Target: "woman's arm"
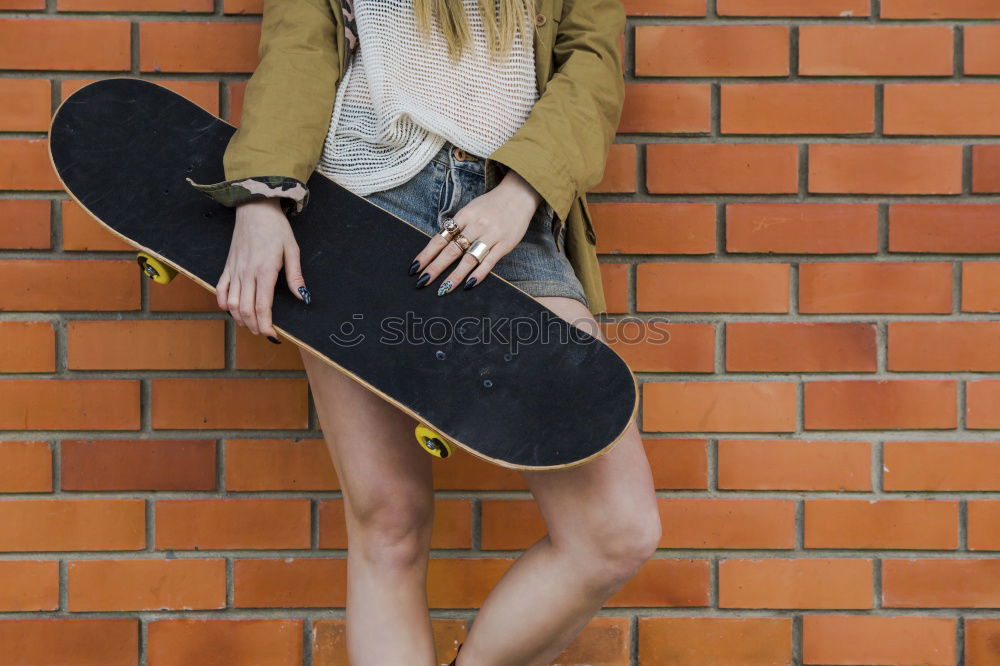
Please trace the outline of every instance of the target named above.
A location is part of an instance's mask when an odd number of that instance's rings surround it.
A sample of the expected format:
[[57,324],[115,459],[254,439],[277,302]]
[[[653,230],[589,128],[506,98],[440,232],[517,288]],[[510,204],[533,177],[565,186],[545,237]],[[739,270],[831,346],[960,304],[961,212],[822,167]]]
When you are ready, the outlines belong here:
[[327,0],[265,0],[258,53],[260,62],[246,85],[241,125],[229,142],[223,160],[226,181],[212,184],[191,184],[223,205],[232,207],[248,201],[280,196],[286,214],[300,213],[308,201],[307,182],[318,161],[328,129],[341,69],[336,37],[336,20]]
[[608,152],[617,130],[624,98],[624,85],[619,44],[625,25],[625,14],[620,0],[564,0],[553,52],[555,72],[520,129],[488,158],[514,170],[550,204],[560,219],[565,219],[576,196],[590,189],[601,180]]

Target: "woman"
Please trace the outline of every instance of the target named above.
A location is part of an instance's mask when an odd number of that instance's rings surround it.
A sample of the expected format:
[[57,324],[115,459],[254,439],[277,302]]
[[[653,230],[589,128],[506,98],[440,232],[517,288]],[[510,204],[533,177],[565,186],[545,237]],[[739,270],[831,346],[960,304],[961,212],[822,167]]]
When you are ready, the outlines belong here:
[[[308,204],[307,180],[314,169],[434,235],[410,266],[372,266],[376,270],[408,270],[417,288],[434,285],[439,296],[456,298],[455,287],[474,288],[494,269],[564,318],[599,335],[592,313],[605,310],[584,193],[598,182],[620,116],[623,88],[618,44],[625,18],[618,0],[306,0],[265,1],[259,65],[247,85],[241,124],[225,153],[226,182],[195,186],[227,205],[238,206],[230,256],[217,288],[219,305],[255,334],[276,335],[270,320],[271,298],[282,266],[291,292],[308,304],[311,300],[292,231],[294,216]],[[548,533],[517,559],[482,605],[453,665],[545,665],[570,643],[602,605],[654,552],[661,533],[650,469],[634,422],[610,452],[586,464],[568,469],[521,472],[546,522]],[[347,648],[353,664],[436,665],[425,587],[433,509],[431,458],[412,443],[413,419],[305,351],[302,355],[318,415],[342,487],[348,536]],[[347,455],[343,442],[366,440]]]

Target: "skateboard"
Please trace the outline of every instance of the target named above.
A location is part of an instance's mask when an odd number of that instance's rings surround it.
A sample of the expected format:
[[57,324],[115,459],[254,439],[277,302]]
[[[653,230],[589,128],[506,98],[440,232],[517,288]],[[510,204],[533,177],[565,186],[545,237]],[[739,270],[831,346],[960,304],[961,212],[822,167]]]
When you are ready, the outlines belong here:
[[[456,447],[502,467],[529,470],[564,468],[584,463],[611,449],[635,415],[638,394],[635,378],[621,357],[601,341],[555,315],[540,302],[494,273],[474,288],[437,296],[435,288],[416,289],[407,268],[429,238],[427,234],[314,170],[309,180],[310,204],[290,221],[299,246],[302,271],[313,298],[308,306],[289,292],[280,273],[272,306],[272,326],[282,336],[357,381],[416,419],[415,442],[436,457],[449,457]],[[235,210],[219,204],[189,185],[184,178],[205,183],[224,181],[223,154],[235,128],[179,94],[150,81],[122,77],[89,83],[64,100],[52,118],[49,136],[50,159],[65,189],[94,219],[139,251],[136,259],[143,274],[162,284],[179,272],[214,293],[227,258],[235,222]]]

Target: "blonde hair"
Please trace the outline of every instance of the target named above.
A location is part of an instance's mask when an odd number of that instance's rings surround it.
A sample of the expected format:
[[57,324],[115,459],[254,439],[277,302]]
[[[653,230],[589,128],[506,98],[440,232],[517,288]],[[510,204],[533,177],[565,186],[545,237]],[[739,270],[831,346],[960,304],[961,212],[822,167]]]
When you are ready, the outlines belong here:
[[[486,36],[492,58],[496,58],[510,51],[516,34],[520,33],[523,42],[527,42],[531,37],[534,13],[534,0],[478,0],[479,11],[486,29]],[[462,0],[413,0],[418,25],[425,38],[430,36],[432,18],[436,18],[447,44],[449,55],[453,60],[458,60],[470,40],[470,31]]]

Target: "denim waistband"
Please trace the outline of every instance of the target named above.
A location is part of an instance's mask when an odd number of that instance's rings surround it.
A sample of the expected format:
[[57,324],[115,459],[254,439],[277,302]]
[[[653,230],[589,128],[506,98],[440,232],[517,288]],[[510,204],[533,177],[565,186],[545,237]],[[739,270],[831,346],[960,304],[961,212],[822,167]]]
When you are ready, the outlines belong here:
[[484,175],[484,158],[467,153],[465,159],[459,159],[456,153],[457,147],[449,141],[446,141],[432,159],[441,163],[451,168],[455,168],[475,173],[480,175]]

